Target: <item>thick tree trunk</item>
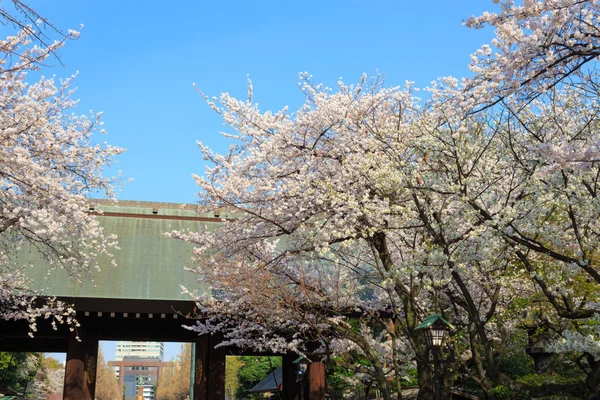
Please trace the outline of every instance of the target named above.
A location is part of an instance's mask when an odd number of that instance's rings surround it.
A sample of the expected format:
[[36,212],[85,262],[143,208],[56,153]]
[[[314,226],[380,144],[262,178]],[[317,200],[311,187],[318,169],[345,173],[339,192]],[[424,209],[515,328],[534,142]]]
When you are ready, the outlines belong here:
[[383,400],[392,400],[390,390],[387,384],[386,378],[383,372],[383,370],[375,368],[375,372],[378,386],[381,392]]

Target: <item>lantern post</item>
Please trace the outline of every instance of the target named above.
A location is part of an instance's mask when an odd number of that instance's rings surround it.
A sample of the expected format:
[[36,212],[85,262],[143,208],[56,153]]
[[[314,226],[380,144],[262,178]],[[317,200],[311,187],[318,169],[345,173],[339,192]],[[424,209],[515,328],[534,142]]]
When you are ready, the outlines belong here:
[[447,321],[439,314],[435,314],[428,317],[414,329],[422,331],[426,341],[428,349],[427,359],[429,360],[429,353],[433,353],[434,377],[434,392],[435,400],[441,400],[441,383],[440,364],[444,362],[454,362],[454,355],[451,348],[451,356],[444,360],[442,356],[442,349],[445,344],[445,342],[448,331],[454,329],[454,326]]

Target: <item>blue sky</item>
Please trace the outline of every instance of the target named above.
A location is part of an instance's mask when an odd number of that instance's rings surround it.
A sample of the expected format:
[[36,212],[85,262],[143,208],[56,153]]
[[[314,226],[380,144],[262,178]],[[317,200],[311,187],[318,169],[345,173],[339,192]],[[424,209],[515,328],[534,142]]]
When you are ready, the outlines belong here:
[[76,82],[80,112],[103,111],[107,135],[99,139],[129,149],[118,160],[117,168],[135,181],[126,184],[119,199],[179,202],[194,202],[197,189],[191,177],[191,173],[202,174],[205,166],[196,145],[197,139],[222,152],[228,145],[217,133],[224,128],[219,117],[209,109],[191,85],[195,83],[209,95],[219,95],[223,90],[239,96],[246,96],[246,75],[253,79],[255,98],[263,109],[296,108],[303,100],[296,86],[298,72],[307,71],[318,81],[333,86],[340,76],[348,83],[357,81],[363,72],[370,74],[385,73],[388,86],[402,85],[408,79],[423,87],[437,77],[451,75],[460,77],[469,73],[467,66],[470,53],[491,39],[492,31],[477,31],[463,27],[461,22],[471,15],[495,8],[491,1],[475,0],[419,2],[403,0],[379,1],[328,0],[295,2],[273,1],[186,1],[182,2],[94,0],[30,0],[32,6],[63,30],[85,24],[80,40],[70,41],[60,54],[65,67],[56,62],[54,67],[44,70],[44,74],[65,77],[79,70]]

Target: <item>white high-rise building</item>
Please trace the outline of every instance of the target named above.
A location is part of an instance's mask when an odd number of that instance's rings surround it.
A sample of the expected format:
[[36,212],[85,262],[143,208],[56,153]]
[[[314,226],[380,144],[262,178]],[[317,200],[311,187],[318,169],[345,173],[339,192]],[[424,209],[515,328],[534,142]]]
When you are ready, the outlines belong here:
[[164,343],[160,342],[124,341],[116,341],[116,361],[122,361],[124,357],[149,358],[157,358],[161,361],[163,361],[164,353]]

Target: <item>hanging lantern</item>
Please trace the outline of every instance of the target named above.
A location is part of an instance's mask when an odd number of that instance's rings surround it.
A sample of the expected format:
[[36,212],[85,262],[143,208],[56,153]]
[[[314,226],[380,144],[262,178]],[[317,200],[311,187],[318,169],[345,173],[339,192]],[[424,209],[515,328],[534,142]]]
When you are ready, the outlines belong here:
[[423,331],[428,347],[434,350],[439,350],[443,346],[447,330],[455,328],[451,324],[438,314],[435,314],[428,317],[418,326],[414,329]]
[[308,368],[309,360],[304,357],[300,357],[291,364],[295,365],[296,371],[296,383],[300,383],[305,381]]

